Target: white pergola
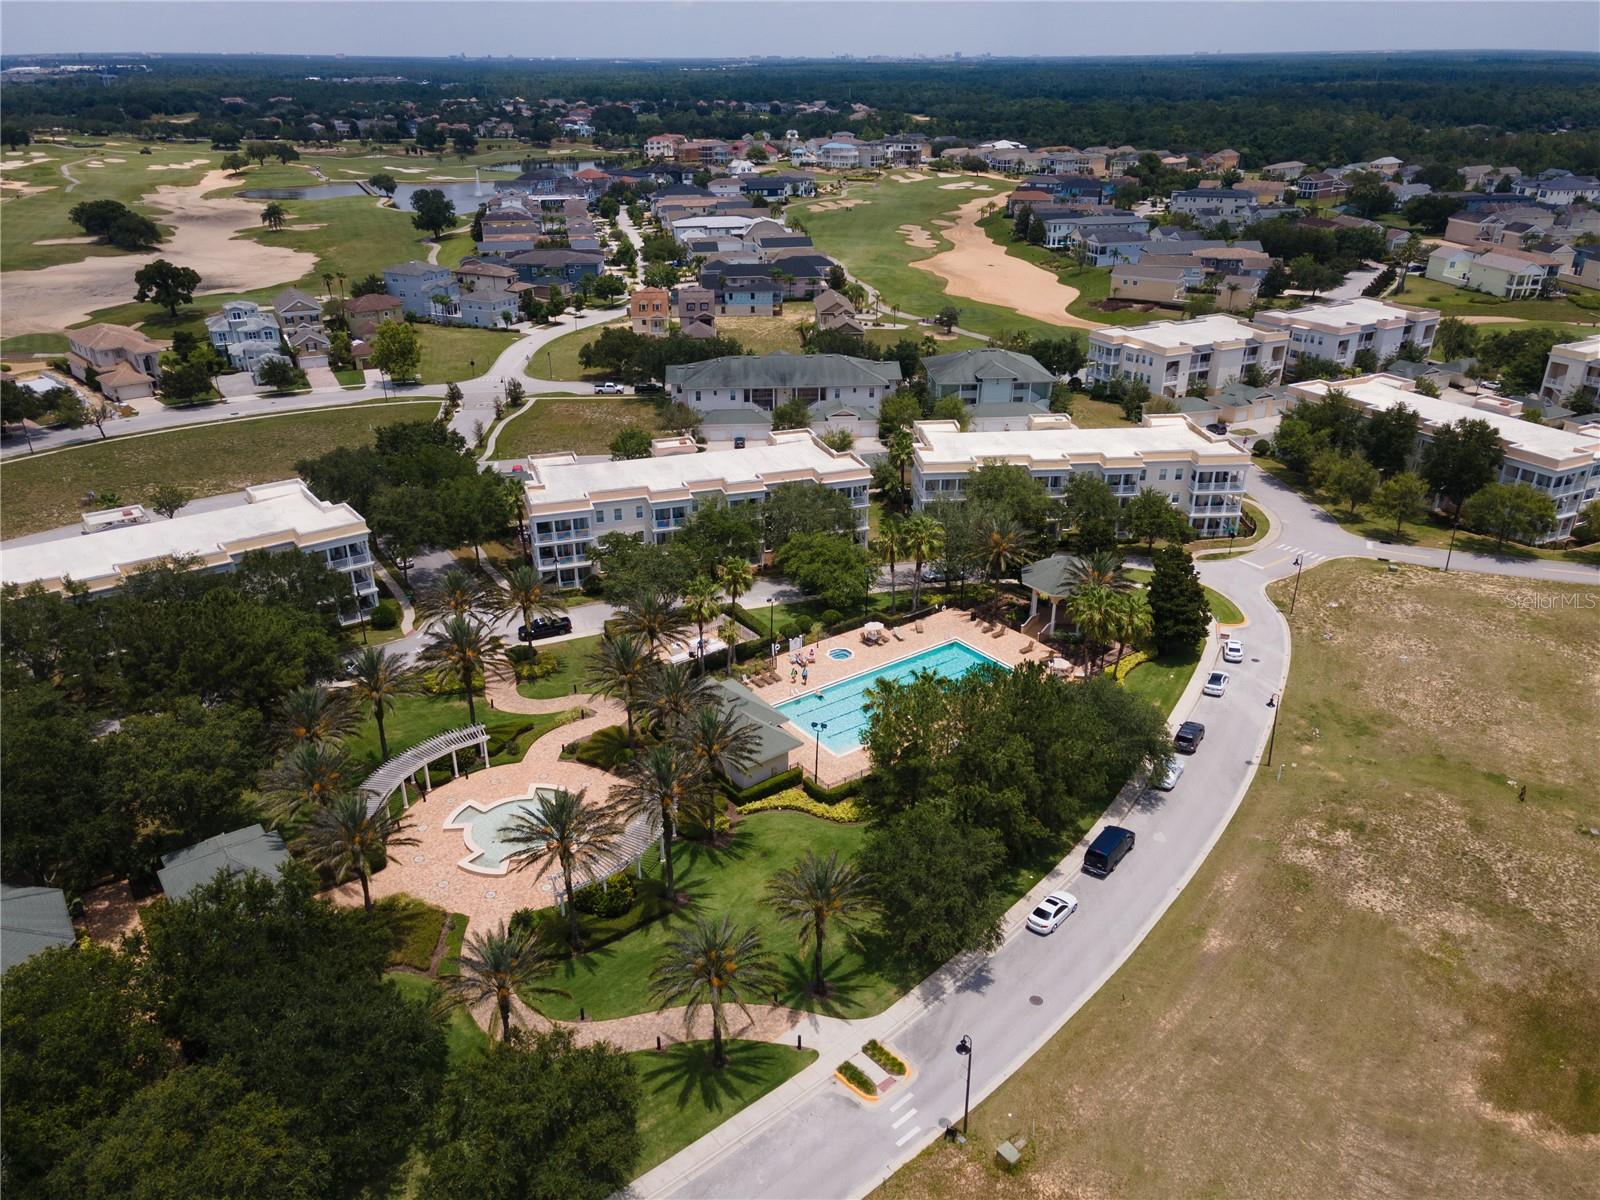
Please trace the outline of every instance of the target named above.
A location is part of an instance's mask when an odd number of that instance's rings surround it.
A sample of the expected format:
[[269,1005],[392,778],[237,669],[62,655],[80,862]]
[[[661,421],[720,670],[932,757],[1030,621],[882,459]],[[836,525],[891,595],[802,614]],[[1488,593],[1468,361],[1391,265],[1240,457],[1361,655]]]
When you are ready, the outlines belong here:
[[474,724],[438,734],[387,760],[363,782],[360,789],[367,797],[368,814],[377,812],[397,789],[401,793],[403,806],[409,806],[410,802],[406,789],[407,780],[422,772],[424,789],[432,790],[430,764],[448,753],[451,760],[452,778],[459,777],[460,769],[457,754],[461,750],[478,746],[486,765],[489,759],[487,730],[483,724]]

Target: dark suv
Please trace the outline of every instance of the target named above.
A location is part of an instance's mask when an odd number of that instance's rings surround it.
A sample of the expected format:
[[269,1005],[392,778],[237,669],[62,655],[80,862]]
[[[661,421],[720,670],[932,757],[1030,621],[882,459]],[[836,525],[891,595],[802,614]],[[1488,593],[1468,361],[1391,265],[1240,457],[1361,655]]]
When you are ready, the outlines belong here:
[[1108,826],[1098,835],[1085,853],[1083,868],[1087,873],[1103,877],[1108,876],[1135,845],[1135,835],[1133,831],[1117,826]]
[[1193,721],[1185,721],[1179,728],[1174,739],[1174,747],[1179,753],[1190,754],[1195,753],[1206,732],[1204,724]]
[[517,632],[519,641],[528,642],[569,634],[573,631],[571,619],[565,616],[535,618],[531,625],[520,625]]

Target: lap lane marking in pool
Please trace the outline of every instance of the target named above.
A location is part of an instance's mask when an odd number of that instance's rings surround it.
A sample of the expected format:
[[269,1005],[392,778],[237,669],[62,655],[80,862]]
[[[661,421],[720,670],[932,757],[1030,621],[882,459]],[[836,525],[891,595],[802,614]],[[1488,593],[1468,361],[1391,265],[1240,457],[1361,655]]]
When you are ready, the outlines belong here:
[[864,703],[865,692],[876,682],[885,678],[903,682],[922,672],[930,672],[945,678],[958,678],[978,666],[991,665],[1006,669],[1005,665],[959,640],[951,641],[844,679],[775,705],[778,711],[808,736],[813,736],[811,722],[827,723],[820,739],[823,748],[835,754],[846,754],[861,747],[861,735],[867,724]]

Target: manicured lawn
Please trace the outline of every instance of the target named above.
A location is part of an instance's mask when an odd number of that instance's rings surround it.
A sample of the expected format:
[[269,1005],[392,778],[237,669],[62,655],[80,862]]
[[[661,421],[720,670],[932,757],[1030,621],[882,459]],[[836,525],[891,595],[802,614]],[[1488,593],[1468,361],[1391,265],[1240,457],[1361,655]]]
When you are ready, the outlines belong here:
[[[577,1019],[580,1009],[592,1020],[655,1011],[648,978],[670,937],[696,919],[732,915],[738,922],[756,925],[777,957],[785,982],[782,998],[785,1004],[847,1017],[865,1016],[881,1010],[911,983],[884,973],[887,950],[880,935],[866,931],[859,946],[829,939],[825,970],[834,992],[821,1003],[806,994],[810,955],[800,947],[794,927],[780,925],[773,911],[762,900],[768,882],[776,872],[795,863],[808,849],[824,856],[835,851],[847,858],[857,853],[866,832],[863,826],[840,825],[793,813],[764,813],[741,819],[727,848],[712,850],[697,842],[679,842],[674,847],[675,885],[690,898],[683,909],[564,965],[553,974],[552,983],[570,992],[572,997],[534,997],[534,1006],[556,1019]],[[654,854],[645,855],[646,877],[659,877],[660,869]],[[681,1025],[681,1015],[672,1011],[661,1016],[662,1023]]]
[[1123,413],[1120,406],[1106,401],[1095,400],[1082,393],[1075,393],[1072,400],[1071,418],[1075,424],[1082,428],[1128,428],[1132,426]]
[[[452,1072],[460,1070],[475,1058],[489,1052],[490,1038],[476,1023],[465,1008],[456,1007],[451,1009],[445,1023],[445,1029],[449,1068]],[[386,974],[385,979],[416,1002],[432,1008],[440,986],[428,977],[397,971]]]
[[437,947],[448,913],[411,895],[393,895],[374,902],[373,917],[392,930],[394,942],[389,965],[409,967],[420,972],[426,972],[431,968],[433,954]]
[[530,399],[523,411],[503,426],[496,440],[494,454],[496,458],[508,458],[570,450],[581,455],[607,453],[611,442],[618,433],[629,427],[638,427],[654,433],[661,429],[655,404],[648,399],[631,396],[594,396],[564,398],[544,396]]
[[[786,622],[793,620],[801,623],[804,632],[809,632],[810,624],[821,620],[828,607],[822,600],[803,600],[753,607],[746,605],[754,615],[760,618],[757,634],[767,635],[771,623],[781,631]],[[889,614],[891,597],[888,592],[873,592],[868,599],[868,611],[872,614]],[[920,599],[921,607],[940,602],[944,597],[931,587],[924,586]],[[911,593],[909,588],[901,587],[898,593],[898,612],[910,612]],[[842,617],[858,615],[851,613],[841,613]],[[767,620],[770,608],[772,621]]]
[[520,682],[517,689],[522,696],[532,699],[550,699],[573,694],[575,686],[579,691],[587,691],[586,676],[595,650],[601,639],[599,634],[543,647],[536,643],[541,658],[554,658],[561,664],[555,673],[540,679]]
[[725,1044],[729,1063],[719,1071],[710,1065],[710,1042],[690,1042],[674,1044],[661,1052],[641,1051],[630,1054],[641,1083],[642,1097],[639,1119],[641,1154],[636,1170],[642,1175],[816,1061],[816,1051],[758,1042],[732,1041]]
[[1247,536],[1241,536],[1234,539],[1221,538],[1199,539],[1189,544],[1190,553],[1214,549],[1230,549],[1239,550],[1257,544],[1267,536],[1271,528],[1271,521],[1260,508],[1247,501],[1243,504],[1244,512],[1255,520],[1255,532]]
[[[1176,1196],[1578,1196],[1594,1192],[1594,1139],[1600,1132],[1600,964],[1593,913],[1600,910],[1600,848],[1583,830],[1600,824],[1600,760],[1592,752],[1592,731],[1600,726],[1600,657],[1583,586],[1336,560],[1305,572],[1293,623],[1294,653],[1270,770],[1263,770],[1197,874],[1132,957],[1053,1039],[973,1112],[970,1144],[930,1146],[883,1193],[943,1200],[1075,1193],[1091,1163],[1093,1194],[1148,1200]],[[1034,1149],[1022,1186],[988,1165],[996,1142],[1021,1131]],[[1284,607],[1292,581],[1274,587]]]
[[[456,697],[408,696],[399,700],[385,718],[385,732],[391,756],[438,734],[470,724],[466,702]],[[489,732],[492,766],[521,759],[531,741],[567,722],[565,713],[541,714],[510,713],[488,707],[480,695],[475,702],[477,719]],[[376,724],[371,718],[369,705],[366,717],[345,744],[353,759],[370,771],[381,762]]]
[[[1243,614],[1229,598],[1209,587],[1203,587],[1213,615],[1221,625],[1242,623],[1244,619]],[[1127,568],[1124,573],[1130,579],[1147,586],[1153,574],[1149,571],[1141,568]]]
[[1094,302],[1107,299],[1110,289],[1110,269],[1086,265],[1080,269],[1070,255],[1011,239],[1014,221],[1001,211],[978,223],[1007,254],[1051,271],[1066,285],[1076,289],[1080,294],[1066,310],[1074,316],[1104,324],[1142,324],[1176,314],[1128,309],[1105,311],[1094,306]]
[[375,428],[396,422],[431,420],[438,410],[437,401],[411,401],[254,418],[238,418],[170,432],[88,443],[43,455],[10,459],[0,479],[0,534],[8,538],[72,523],[79,515],[78,500],[89,491],[116,491],[126,501],[140,501],[158,483],[174,483],[206,496],[293,476],[295,461],[339,447],[370,445]]
[[1469,291],[1435,280],[1413,275],[1409,277],[1403,293],[1389,297],[1392,301],[1412,306],[1437,308],[1445,315],[1469,316],[1474,315],[1513,317],[1531,321],[1572,323],[1592,326],[1600,323],[1600,297],[1586,292],[1582,303],[1569,299],[1534,300],[1509,300]]
[[30,357],[35,354],[65,354],[69,348],[66,334],[36,333],[17,335],[5,338],[0,344],[0,353],[11,355],[24,355]]
[[[850,184],[847,198],[866,202],[851,208],[819,211],[809,206],[792,205],[791,209],[821,250],[845,264],[855,275],[880,291],[887,305],[928,317],[950,302],[961,308],[961,326],[988,335],[1019,329],[1048,336],[1060,336],[1063,328],[1021,316],[1006,308],[948,294],[940,277],[909,265],[951,247],[933,218],[948,219],[948,214],[981,194],[1000,201],[1010,189],[1006,183],[993,179],[963,176],[963,180],[932,179],[908,184],[891,181]],[[932,248],[911,247],[897,228],[903,224],[922,226],[936,243]],[[946,190],[943,185],[963,181],[985,186],[989,191]]]
[[[580,349],[599,336],[600,328],[591,327],[572,331],[552,340],[531,357],[524,371],[531,378],[559,381],[575,381],[587,379],[602,380],[606,375],[602,370],[587,374],[578,359]],[[625,326],[626,322],[616,323]]]
[[1197,650],[1187,655],[1162,657],[1148,660],[1132,669],[1123,679],[1123,685],[1126,690],[1149,701],[1166,714],[1170,714],[1181,697],[1200,659],[1200,652]]
[[441,384],[460,381],[481,375],[488,371],[498,356],[517,340],[516,333],[466,327],[450,327],[419,323],[416,328],[421,336],[422,355],[420,372],[422,384]]

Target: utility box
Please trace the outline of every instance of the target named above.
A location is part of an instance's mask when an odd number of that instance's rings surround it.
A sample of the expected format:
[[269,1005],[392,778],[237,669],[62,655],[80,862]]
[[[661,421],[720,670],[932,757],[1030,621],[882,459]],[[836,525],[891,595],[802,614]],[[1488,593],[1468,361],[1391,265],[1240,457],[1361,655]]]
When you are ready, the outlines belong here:
[[1011,1141],[1004,1141],[999,1144],[996,1154],[997,1165],[1004,1169],[1009,1170],[1013,1169],[1020,1163],[1021,1151]]

